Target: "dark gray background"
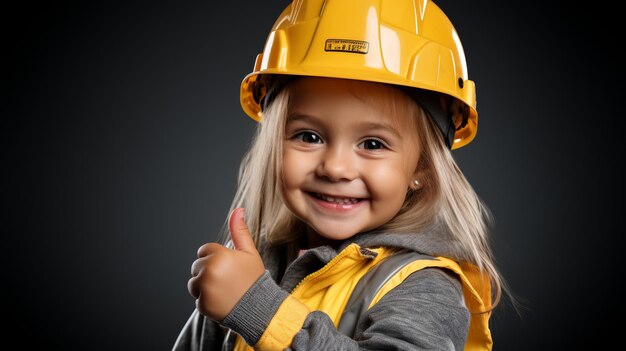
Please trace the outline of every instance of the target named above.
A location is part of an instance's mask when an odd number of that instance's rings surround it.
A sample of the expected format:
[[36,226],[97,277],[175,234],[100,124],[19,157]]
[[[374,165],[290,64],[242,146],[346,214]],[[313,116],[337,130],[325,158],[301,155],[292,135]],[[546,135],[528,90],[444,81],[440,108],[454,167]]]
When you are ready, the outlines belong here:
[[[225,218],[233,191],[239,161],[255,125],[239,108],[239,81],[250,71],[276,16],[289,1],[109,2],[32,2],[2,10],[2,86],[3,204],[2,285],[2,338],[44,349],[135,350],[168,350],[195,305],[185,286],[197,247],[213,238]],[[624,194],[619,147],[624,115],[619,91],[624,80],[623,58],[614,51],[621,41],[618,11],[589,4],[577,6],[572,2],[442,1],[437,2],[454,22],[465,48],[470,78],[476,82],[480,127],[476,141],[454,153],[462,169],[496,216],[493,239],[496,258],[513,291],[525,304],[519,316],[507,302],[493,314],[492,325],[496,350],[561,349],[610,345],[617,341],[624,322],[610,322],[610,317],[623,317],[624,303],[613,284],[622,277],[614,269],[622,252],[617,242],[624,221],[617,209]]]

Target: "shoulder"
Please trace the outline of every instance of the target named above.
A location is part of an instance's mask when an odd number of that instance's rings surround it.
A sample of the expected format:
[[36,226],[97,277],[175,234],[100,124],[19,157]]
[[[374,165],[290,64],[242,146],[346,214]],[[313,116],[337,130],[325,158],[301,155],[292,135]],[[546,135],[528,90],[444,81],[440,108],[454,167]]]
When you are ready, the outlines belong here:
[[413,294],[432,296],[432,299],[465,308],[465,304],[463,298],[463,290],[461,282],[458,276],[449,270],[444,268],[428,267],[412,273],[399,285],[394,289],[389,292],[392,293],[401,294],[404,292],[409,292]]
[[396,293],[404,291],[410,291],[416,293],[436,293],[454,298],[462,303],[463,289],[459,276],[453,270],[446,268],[448,264],[435,257],[409,250],[398,250],[392,249],[387,251],[383,251],[385,256],[380,264],[379,264],[371,271],[372,281],[379,285],[379,290],[384,290],[384,295],[390,290],[396,290]]
[[427,298],[432,302],[438,302],[445,303],[452,306],[457,306],[461,308],[466,308],[464,301],[462,284],[457,274],[446,268],[432,267],[427,267],[414,271],[408,271],[408,275],[399,277],[402,281],[382,297],[380,303],[384,300],[392,300],[404,296],[408,298],[416,297]]

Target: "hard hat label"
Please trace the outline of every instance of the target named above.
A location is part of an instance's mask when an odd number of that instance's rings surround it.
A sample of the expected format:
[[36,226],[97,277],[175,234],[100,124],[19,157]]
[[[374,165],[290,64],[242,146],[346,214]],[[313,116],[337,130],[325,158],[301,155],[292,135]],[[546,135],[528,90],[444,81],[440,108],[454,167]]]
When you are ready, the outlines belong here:
[[341,39],[327,39],[325,43],[325,51],[332,51],[345,52],[365,54],[369,51],[369,43],[366,41],[353,40]]

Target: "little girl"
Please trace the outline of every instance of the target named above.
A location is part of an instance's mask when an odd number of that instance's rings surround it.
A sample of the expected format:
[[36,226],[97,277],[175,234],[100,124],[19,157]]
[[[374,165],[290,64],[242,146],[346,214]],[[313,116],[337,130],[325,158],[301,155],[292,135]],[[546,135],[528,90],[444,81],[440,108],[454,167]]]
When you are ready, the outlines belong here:
[[468,80],[463,51],[456,31],[444,13],[430,0],[294,0],[277,19],[251,74],[241,84],[241,100],[244,111],[260,123],[252,145],[241,164],[238,187],[222,244],[208,243],[199,248],[187,289],[196,300],[196,308],[175,342],[174,350],[387,350],[491,350],[492,342],[488,324],[490,313],[500,299],[502,282],[492,259],[487,237],[489,213],[457,166],[450,151],[470,143],[477,131],[474,82]]

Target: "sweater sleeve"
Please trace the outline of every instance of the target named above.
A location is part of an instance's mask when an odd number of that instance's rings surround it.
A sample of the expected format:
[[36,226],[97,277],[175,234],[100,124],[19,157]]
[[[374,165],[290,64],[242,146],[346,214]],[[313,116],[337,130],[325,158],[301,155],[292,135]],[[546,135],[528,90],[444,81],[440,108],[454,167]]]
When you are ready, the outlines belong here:
[[222,322],[223,325],[231,329],[237,333],[250,345],[255,345],[259,340],[272,320],[278,312],[279,308],[288,297],[288,293],[277,285],[271,277],[267,270],[253,285],[244,295]]
[[463,350],[468,333],[470,317],[469,312],[464,304],[461,285],[457,278],[452,277],[439,268],[427,268],[411,274],[406,280],[388,293],[375,305],[368,310],[365,317],[357,327],[354,340],[338,332],[327,315],[316,310],[308,315],[301,330],[295,335],[290,350],[296,351],[315,350]]

